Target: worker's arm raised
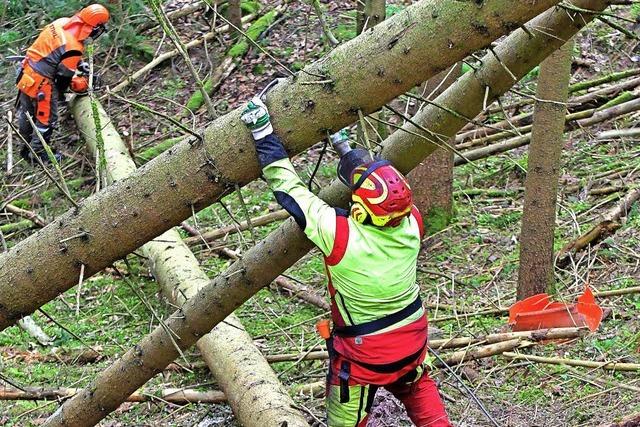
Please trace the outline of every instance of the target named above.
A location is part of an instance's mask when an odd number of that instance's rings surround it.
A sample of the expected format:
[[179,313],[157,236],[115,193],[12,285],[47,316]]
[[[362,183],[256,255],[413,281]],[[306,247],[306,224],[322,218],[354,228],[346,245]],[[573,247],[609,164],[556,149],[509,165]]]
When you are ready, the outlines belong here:
[[268,110],[259,97],[254,97],[243,112],[242,119],[252,132],[256,145],[256,149],[263,173],[279,204],[291,214],[310,240],[317,245],[326,256],[332,251],[334,241],[336,221],[336,211],[313,193],[306,187],[295,171],[286,151],[278,136],[273,133],[273,129],[270,123]]

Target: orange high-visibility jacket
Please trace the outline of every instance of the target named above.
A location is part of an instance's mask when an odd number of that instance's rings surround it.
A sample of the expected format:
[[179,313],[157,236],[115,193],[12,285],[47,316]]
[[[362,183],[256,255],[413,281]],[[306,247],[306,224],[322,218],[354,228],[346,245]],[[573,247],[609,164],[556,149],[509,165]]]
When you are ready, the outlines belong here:
[[70,18],[60,18],[45,27],[36,40],[28,49],[26,55],[26,62],[38,75],[52,80],[58,75],[69,78],[73,77],[84,50],[84,46],[82,42],[78,41],[72,34],[64,29],[63,26],[69,22]]

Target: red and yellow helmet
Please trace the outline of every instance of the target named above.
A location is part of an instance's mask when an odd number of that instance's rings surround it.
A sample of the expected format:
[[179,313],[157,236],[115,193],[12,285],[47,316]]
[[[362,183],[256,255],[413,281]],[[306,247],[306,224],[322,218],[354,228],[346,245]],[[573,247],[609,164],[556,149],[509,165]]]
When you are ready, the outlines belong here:
[[[403,218],[409,215],[413,206],[411,189],[405,177],[386,160],[373,160],[369,154],[363,155],[362,150],[353,150],[340,160],[339,175],[342,181],[352,189],[352,200],[351,217],[358,222],[363,223],[369,218],[372,224],[379,227],[387,226],[396,227]],[[356,164],[358,156],[363,162],[350,168],[346,163]],[[346,160],[345,157],[353,157]]]

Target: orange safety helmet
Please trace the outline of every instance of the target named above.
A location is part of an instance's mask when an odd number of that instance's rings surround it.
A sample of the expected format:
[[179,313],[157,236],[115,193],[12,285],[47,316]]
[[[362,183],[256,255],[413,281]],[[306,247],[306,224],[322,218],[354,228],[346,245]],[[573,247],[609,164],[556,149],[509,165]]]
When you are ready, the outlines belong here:
[[80,10],[76,15],[75,14],[65,26],[65,30],[75,24],[81,24],[82,27],[78,35],[78,40],[82,41],[90,37],[94,39],[106,31],[106,24],[109,20],[110,16],[109,12],[106,7],[100,4],[92,4]]
[[341,158],[338,168],[338,173],[340,180],[352,189],[352,205],[350,211],[351,217],[359,223],[363,223],[369,219],[373,225],[380,227],[387,226],[395,227],[400,224],[401,220],[410,214],[412,209],[412,193],[406,178],[386,160],[373,159],[366,150],[356,149],[351,151]]
[[92,27],[96,27],[100,25],[105,25],[108,21],[110,17],[108,10],[103,5],[97,4],[92,4],[82,9],[77,15],[84,23]]

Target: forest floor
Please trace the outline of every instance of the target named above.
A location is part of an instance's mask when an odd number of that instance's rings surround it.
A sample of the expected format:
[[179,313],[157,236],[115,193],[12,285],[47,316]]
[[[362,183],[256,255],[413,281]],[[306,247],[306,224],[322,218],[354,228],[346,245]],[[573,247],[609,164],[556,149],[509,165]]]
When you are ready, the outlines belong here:
[[[454,218],[446,227],[431,232],[423,241],[418,278],[424,301],[438,307],[430,310],[430,321],[446,337],[469,336],[508,331],[505,314],[478,315],[479,310],[508,307],[514,302],[518,270],[518,242],[527,159],[526,147],[454,169]],[[147,303],[163,316],[174,310],[161,296],[143,258],[134,254],[115,264],[124,278],[111,268],[95,275],[42,308],[56,323],[37,312],[32,317],[54,340],[53,347],[41,347],[18,326],[0,332],[0,374],[21,386],[83,387],[158,324],[147,308]],[[501,426],[589,426],[610,423],[640,411],[639,372],[617,372],[515,361],[497,355],[453,368]],[[568,132],[563,156],[556,235],[556,250],[593,226],[637,184],[640,173],[640,146],[637,138],[597,140],[599,131],[638,126],[640,117],[636,112],[591,128]],[[555,299],[573,302],[587,284],[598,291],[640,286],[640,207],[636,204],[618,231],[556,270]],[[314,329],[315,322],[327,313],[273,286],[260,291],[236,312],[264,354],[303,353],[322,343]],[[520,351],[525,354],[562,358],[640,363],[640,293],[598,299],[601,305],[612,310],[596,332],[581,339],[537,345]],[[258,41],[262,48],[293,71],[322,57],[329,49],[313,9],[303,2],[293,2]],[[572,83],[637,67],[639,43],[598,22],[577,36]],[[131,30],[131,20],[144,21],[133,8],[125,25],[116,25],[98,47],[96,66],[103,73],[105,85],[113,86],[149,61],[149,53],[171,49],[156,27],[139,34]],[[158,402],[125,404],[99,424],[105,426],[162,425],[235,426],[229,406],[205,404],[176,405]],[[176,57],[153,70],[145,79],[135,82],[121,94],[174,117],[196,88],[183,61]],[[4,176],[0,198],[33,211],[49,221],[70,208],[70,203],[55,190],[42,171],[17,160],[12,175]],[[219,115],[241,105],[275,77],[287,74],[266,54],[253,47],[213,96]],[[280,209],[263,181],[257,180],[241,190],[248,212],[234,193],[186,221],[202,232]],[[178,134],[162,119],[139,111],[111,96],[102,101],[120,133],[136,154]],[[95,192],[95,160],[86,156],[72,119],[64,113],[53,143],[63,154],[63,170],[74,199],[81,200]],[[452,421],[459,426],[492,425],[450,370],[436,370],[432,374],[440,385]],[[193,368],[166,370],[143,387],[150,394],[169,387],[216,389],[215,380],[201,363],[197,350],[191,348],[180,363]],[[58,406],[58,402],[0,401],[0,424],[10,426],[38,425]],[[253,235],[248,231],[217,241],[211,247],[197,246],[192,249],[211,278],[231,264],[217,249],[224,246],[241,253],[253,245]],[[23,51],[38,26],[53,16],[38,16],[27,8],[34,21],[22,18],[0,25],[0,40],[6,41],[0,56]],[[278,362],[272,365],[287,388],[324,380],[325,361]],[[315,249],[288,271],[287,276],[326,296],[323,259]],[[352,1],[322,2],[326,18],[341,41],[355,36]],[[211,72],[231,43],[226,33],[189,53],[201,76]],[[369,426],[411,426],[399,403],[381,391]],[[4,212],[0,218],[8,248],[37,231],[31,224]],[[199,12],[174,22],[185,42],[208,30],[213,16]],[[5,62],[0,73],[0,112],[4,118],[14,102],[13,71]],[[323,398],[293,394],[314,426],[325,421]],[[321,152],[321,143],[293,161],[304,180],[308,180]],[[326,154],[315,178],[318,189],[335,178],[336,155]],[[187,126],[202,127],[209,121],[204,111],[182,120]],[[520,92],[535,93],[535,71],[518,84]],[[0,136],[0,161],[5,165],[8,140],[4,131]],[[275,223],[254,229],[256,239],[262,238],[279,225]],[[616,187],[605,195],[588,195],[591,187]],[[89,362],[75,356],[90,349],[100,354]],[[60,15],[73,10],[74,2],[61,2]],[[635,19],[636,11],[623,7],[615,12]],[[511,92],[502,99],[505,106],[521,98]],[[59,359],[40,360],[47,354],[57,354]],[[488,119],[497,122],[504,117],[499,112]],[[280,2],[269,1],[269,9]]]

